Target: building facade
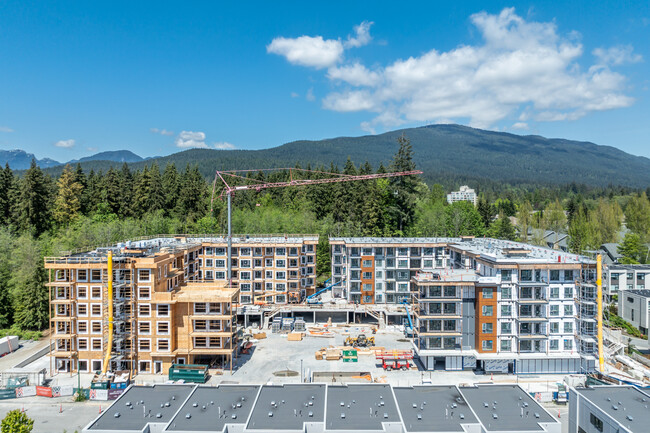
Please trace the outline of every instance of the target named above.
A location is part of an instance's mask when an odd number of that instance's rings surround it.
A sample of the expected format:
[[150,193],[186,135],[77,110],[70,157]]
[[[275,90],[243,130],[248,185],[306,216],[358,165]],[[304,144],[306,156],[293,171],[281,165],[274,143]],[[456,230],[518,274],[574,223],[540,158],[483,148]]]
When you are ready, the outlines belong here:
[[646,264],[634,265],[610,264],[604,268],[603,277],[603,289],[609,300],[610,300],[621,291],[626,290],[650,290],[650,265]]
[[428,369],[475,369],[498,372],[575,372],[594,368],[596,317],[595,262],[587,258],[554,250],[507,241],[466,238],[331,238],[333,280],[341,282],[333,295],[361,304],[408,303],[415,315],[416,341],[420,358]]
[[198,238],[179,236],[131,242],[87,252],[45,259],[45,267],[49,272],[51,338],[54,344],[52,356],[52,370],[63,372],[79,371],[90,372],[102,369],[109,337],[108,296],[108,252],[112,252],[114,328],[110,370],[136,370],[143,373],[166,373],[172,363],[197,363],[217,365],[228,369],[234,355],[236,323],[235,305],[257,302],[288,303],[314,291],[315,255],[318,237],[299,237],[234,238],[232,259],[233,283],[229,288],[226,279],[226,243],[224,238]]
[[569,433],[640,433],[649,431],[650,419],[650,411],[648,407],[650,396],[647,391],[631,386],[619,386],[608,385],[583,388],[569,388]]
[[462,201],[466,201],[470,202],[476,206],[478,198],[476,193],[474,189],[469,188],[469,187],[465,185],[460,187],[459,191],[453,191],[447,195],[447,201],[451,204],[455,202]]
[[648,335],[648,330],[650,326],[650,290],[626,290],[620,292],[618,296],[618,311],[621,318],[628,322],[641,331],[644,335]]

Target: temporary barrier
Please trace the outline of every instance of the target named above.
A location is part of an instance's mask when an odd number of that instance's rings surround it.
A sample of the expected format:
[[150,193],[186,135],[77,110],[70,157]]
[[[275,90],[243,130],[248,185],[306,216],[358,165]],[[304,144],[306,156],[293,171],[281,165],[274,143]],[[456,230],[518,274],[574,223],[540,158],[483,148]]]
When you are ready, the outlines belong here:
[[16,397],[25,397],[36,396],[36,387],[34,386],[28,386],[24,387],[16,388]]
[[108,400],[108,390],[104,389],[91,389],[90,392],[90,399],[93,400],[97,400],[104,401]]
[[52,397],[53,395],[52,388],[48,387],[40,386],[36,386],[36,395],[39,396],[48,397]]

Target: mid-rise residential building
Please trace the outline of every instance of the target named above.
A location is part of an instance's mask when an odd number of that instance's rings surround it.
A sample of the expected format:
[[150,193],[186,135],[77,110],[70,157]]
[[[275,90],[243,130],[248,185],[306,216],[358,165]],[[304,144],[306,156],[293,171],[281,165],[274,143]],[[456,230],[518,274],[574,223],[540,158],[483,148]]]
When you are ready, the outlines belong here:
[[222,238],[176,236],[121,243],[112,247],[45,259],[45,267],[49,272],[51,338],[54,343],[51,368],[57,371],[77,371],[87,372],[101,370],[108,340],[108,253],[112,252],[114,325],[111,370],[134,370],[147,373],[164,373],[172,363],[191,363],[214,364],[228,367],[232,361],[236,323],[234,305],[251,304],[256,300],[280,304],[298,300],[313,291],[315,275],[315,255],[318,236],[292,237],[233,237],[232,258],[233,285],[228,287],[226,276],[226,240]]
[[460,187],[459,191],[453,191],[447,195],[447,200],[450,204],[455,202],[462,201],[466,201],[470,202],[476,206],[478,198],[475,190],[470,188],[466,185]]
[[594,365],[596,318],[595,261],[588,258],[555,250],[508,241],[467,238],[331,238],[333,280],[341,282],[333,294],[361,304],[406,302],[411,305],[416,317],[415,330],[419,357],[428,369],[476,369],[499,372],[515,371],[520,373],[545,372],[575,372],[592,369]]
[[618,297],[618,310],[619,316],[641,331],[644,335],[648,335],[648,330],[650,327],[650,290],[627,290],[619,292]]
[[648,407],[650,396],[647,391],[631,386],[620,386],[607,385],[584,388],[570,388],[569,405],[568,429],[569,433],[643,433],[649,431],[650,419],[650,411]]
[[609,300],[620,291],[627,290],[650,290],[650,264],[627,265],[619,264],[612,264],[604,267],[603,278],[603,289]]

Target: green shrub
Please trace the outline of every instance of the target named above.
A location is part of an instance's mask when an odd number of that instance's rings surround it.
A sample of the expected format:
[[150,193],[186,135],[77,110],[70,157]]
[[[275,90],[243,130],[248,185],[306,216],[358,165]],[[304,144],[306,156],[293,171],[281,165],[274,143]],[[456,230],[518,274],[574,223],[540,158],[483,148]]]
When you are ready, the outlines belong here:
[[39,340],[42,336],[42,332],[40,331],[24,330],[13,324],[10,328],[0,329],[0,338],[13,335],[18,336],[22,340]]
[[4,419],[2,420],[0,429],[1,433],[28,433],[32,432],[34,421],[29,418],[26,414],[17,409],[8,412]]

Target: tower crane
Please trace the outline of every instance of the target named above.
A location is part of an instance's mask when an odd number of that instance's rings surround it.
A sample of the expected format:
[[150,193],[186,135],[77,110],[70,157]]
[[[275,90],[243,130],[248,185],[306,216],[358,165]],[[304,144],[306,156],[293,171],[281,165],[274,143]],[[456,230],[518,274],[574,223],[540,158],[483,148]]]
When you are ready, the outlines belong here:
[[[232,286],[232,209],[231,198],[237,192],[251,190],[259,191],[263,189],[333,183],[376,179],[423,174],[419,170],[361,175],[350,175],[297,168],[275,168],[277,169],[240,170],[216,171],[211,198],[211,212],[212,214],[218,180],[223,183],[223,188],[218,197],[222,199],[226,196],[227,202],[227,274],[228,284]],[[290,180],[281,182],[266,182],[244,176],[247,173],[254,172],[277,171],[288,171]],[[321,176],[330,176],[316,179],[306,179],[296,178],[295,174],[311,173]],[[238,180],[257,183],[241,185],[230,185]]]

